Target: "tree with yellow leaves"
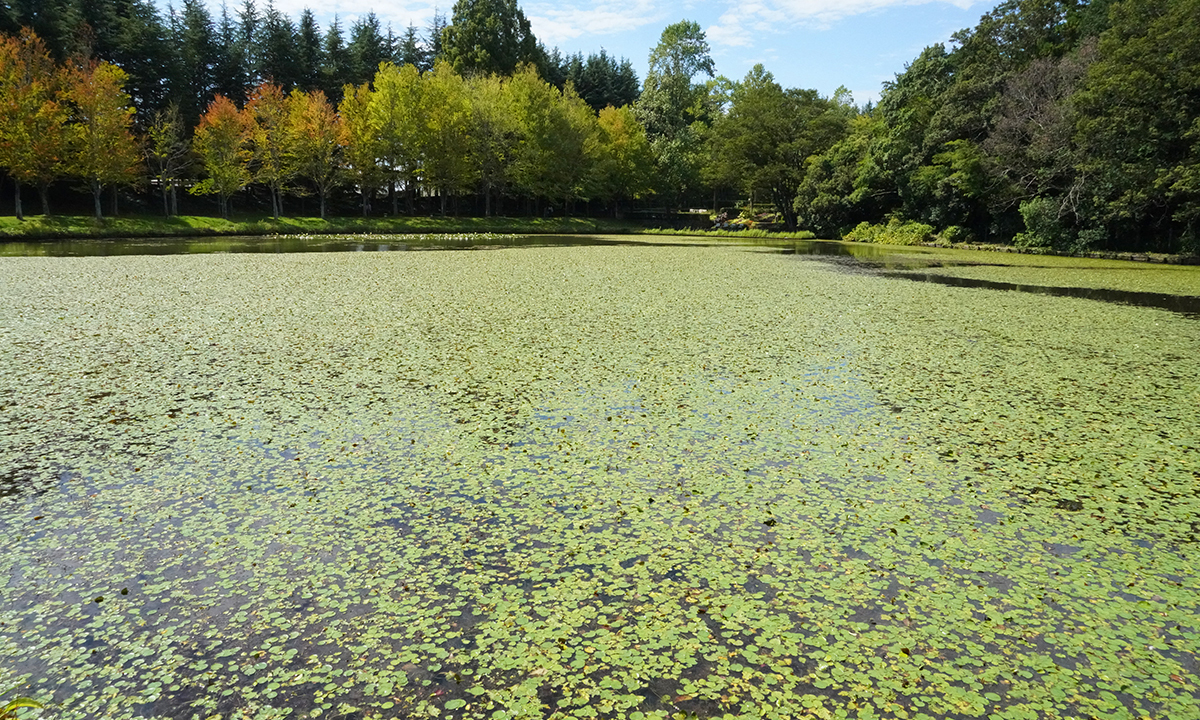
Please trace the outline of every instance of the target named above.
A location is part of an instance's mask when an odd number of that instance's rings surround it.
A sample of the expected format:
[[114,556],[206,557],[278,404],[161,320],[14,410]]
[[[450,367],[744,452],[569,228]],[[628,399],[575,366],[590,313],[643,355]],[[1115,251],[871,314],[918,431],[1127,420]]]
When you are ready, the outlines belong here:
[[70,69],[65,75],[64,96],[72,105],[72,119],[68,129],[69,154],[67,163],[70,174],[83,179],[93,193],[95,218],[102,219],[101,194],[105,187],[134,183],[142,174],[140,147],[132,131],[134,110],[129,96],[123,88],[128,76],[123,70],[104,61]]
[[24,217],[21,195],[21,183],[34,185],[39,189],[43,213],[49,215],[47,192],[48,185],[64,173],[67,109],[58,99],[58,85],[62,78],[42,40],[30,30],[24,28],[18,36],[0,36],[0,164],[15,180],[15,213],[18,220]]
[[293,156],[292,135],[287,99],[280,86],[265,81],[254,92],[244,110],[248,117],[252,158],[252,168],[254,180],[267,186],[271,194],[273,216],[278,220],[282,211],[282,195],[296,175],[296,164]]
[[323,92],[318,90],[308,93],[293,90],[288,98],[287,106],[292,139],[291,153],[296,173],[311,183],[320,200],[320,217],[325,220],[327,199],[331,191],[343,182],[344,172],[341,163],[343,129],[341,120]]
[[385,173],[378,159],[384,154],[380,140],[378,120],[370,110],[373,93],[368,83],[359,86],[347,85],[344,89],[343,99],[339,106],[343,129],[344,158],[350,175],[361,192],[363,215],[367,216],[370,211],[370,201],[383,180]]

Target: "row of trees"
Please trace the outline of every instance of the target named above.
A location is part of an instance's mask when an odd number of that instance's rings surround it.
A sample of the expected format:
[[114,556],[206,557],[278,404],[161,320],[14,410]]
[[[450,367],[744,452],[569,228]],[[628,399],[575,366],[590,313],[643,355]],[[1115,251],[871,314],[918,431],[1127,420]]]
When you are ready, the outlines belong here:
[[183,119],[191,127],[218,93],[241,105],[264,80],[288,90],[322,90],[333,102],[340,100],[343,87],[369,82],[383,61],[430,71],[437,60],[445,60],[461,74],[512,74],[519,64],[533,64],[545,78],[561,89],[569,82],[594,109],[627,104],[636,99],[640,82],[629,61],[605,54],[563,56],[557,49],[547,51],[532,34],[529,23],[514,0],[458,0],[450,19],[436,10],[430,25],[422,30],[412,25],[400,30],[385,26],[374,13],[366,13],[345,26],[336,17],[327,29],[320,28],[311,10],[304,10],[295,21],[276,8],[271,0],[261,7],[253,0],[223,5],[217,18],[209,12],[204,0],[179,0],[163,15],[152,0],[16,0],[0,4],[0,32],[16,35],[23,26],[40,35],[55,61],[84,58],[106,61],[127,72],[127,89],[142,122],[169,105],[179,106]]
[[216,194],[221,215],[228,216],[230,199],[252,182],[267,190],[273,215],[281,215],[285,194],[317,195],[324,218],[329,195],[346,184],[359,192],[365,214],[374,199],[385,188],[397,212],[401,193],[409,213],[418,194],[439,196],[443,214],[448,200],[465,192],[481,192],[489,215],[495,198],[513,196],[565,205],[577,199],[598,199],[619,212],[619,201],[648,193],[653,170],[646,134],[628,106],[595,111],[568,85],[564,91],[541,79],[533,65],[522,66],[511,76],[475,74],[465,77],[444,60],[423,72],[416,65],[382,62],[371,82],[346,86],[340,103],[335,105],[321,90],[286,89],[272,82],[261,82],[243,105],[218,94],[204,111],[193,133],[177,107],[156,111],[139,137],[135,137],[131,99],[123,87],[128,75],[111,63],[56,64],[37,35],[28,29],[0,40],[0,164],[15,181],[17,216],[22,217],[21,184],[37,186],[48,214],[47,187],[61,177],[81,179],[93,193],[97,218],[101,215],[100,192],[107,186],[132,185],[148,173],[161,192],[165,213],[177,212],[179,188],[198,194]]
[[[228,215],[230,198],[252,182],[268,190],[274,215],[280,216],[284,194],[316,194],[323,218],[330,193],[346,184],[359,192],[364,214],[370,213],[372,201],[385,192],[392,200],[392,212],[412,211],[418,194],[438,196],[443,215],[451,198],[474,191],[482,195],[486,214],[491,214],[494,200],[507,196],[566,205],[578,199],[598,199],[618,212],[620,200],[637,198],[648,192],[653,170],[649,142],[629,107],[608,107],[596,114],[570,87],[563,91],[542,80],[532,65],[520,68],[510,77],[478,74],[465,78],[443,60],[423,73],[414,65],[382,64],[371,83],[347,87],[336,109],[321,90],[284,92],[280,85],[260,84],[243,108],[219,95],[201,117],[191,144],[204,178],[190,187],[191,192],[217,194],[221,215]],[[171,189],[188,182],[183,124],[168,112],[155,120],[150,155],[168,208]]]
[[0,164],[14,180],[16,217],[23,218],[21,183],[38,188],[44,213],[49,213],[48,190],[51,183],[63,176],[75,177],[92,192],[97,217],[101,212],[101,190],[106,186],[132,182],[140,175],[141,153],[132,130],[133,110],[123,86],[128,76],[122,69],[102,61],[56,67],[42,41],[27,28],[17,36],[0,37]]

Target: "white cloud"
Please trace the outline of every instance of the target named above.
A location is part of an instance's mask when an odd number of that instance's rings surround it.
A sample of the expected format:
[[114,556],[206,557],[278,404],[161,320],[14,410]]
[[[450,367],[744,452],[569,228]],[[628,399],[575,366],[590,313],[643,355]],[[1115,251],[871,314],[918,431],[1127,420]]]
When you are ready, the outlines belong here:
[[530,20],[535,35],[548,47],[585,35],[609,35],[634,31],[647,25],[661,22],[666,16],[657,0],[633,0],[625,2],[601,1],[597,2],[572,4],[539,2],[523,3],[523,9]]
[[714,25],[706,29],[706,35],[714,45],[748,47],[756,44],[755,35],[779,32],[798,25],[825,28],[842,19],[891,7],[942,2],[961,9],[969,8],[980,0],[753,0],[745,3],[729,6]]

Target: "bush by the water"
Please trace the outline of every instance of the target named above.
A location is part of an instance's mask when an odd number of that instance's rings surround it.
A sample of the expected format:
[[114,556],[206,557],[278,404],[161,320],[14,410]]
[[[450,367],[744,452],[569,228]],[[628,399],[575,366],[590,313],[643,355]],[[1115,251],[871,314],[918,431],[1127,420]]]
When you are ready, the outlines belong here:
[[932,226],[921,223],[892,219],[886,225],[863,222],[843,236],[843,240],[854,242],[873,243],[895,245],[917,245],[931,240],[934,230]]

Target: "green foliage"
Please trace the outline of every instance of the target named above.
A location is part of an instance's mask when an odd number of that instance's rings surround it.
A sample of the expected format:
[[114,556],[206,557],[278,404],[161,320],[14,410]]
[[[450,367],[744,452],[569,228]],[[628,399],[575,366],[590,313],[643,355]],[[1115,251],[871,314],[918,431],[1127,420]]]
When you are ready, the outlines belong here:
[[1023,202],[1019,208],[1026,228],[1025,232],[1019,233],[1012,240],[1017,247],[1031,248],[1061,248],[1067,243],[1068,231],[1063,227],[1059,204],[1050,198],[1040,197]]
[[975,241],[975,236],[970,230],[964,227],[955,225],[947,227],[937,234],[937,238],[942,241],[949,244],[970,243]]
[[708,84],[696,81],[697,76],[711,78],[715,72],[706,38],[698,23],[684,20],[665,28],[656,47],[650,53],[648,70],[642,92],[635,106],[635,113],[645,128],[654,153],[658,171],[659,191],[670,205],[677,207],[685,195],[699,185],[704,158],[702,149],[708,125],[705,101],[708,95]]
[[928,242],[933,238],[934,228],[930,225],[909,221],[902,221],[894,218],[885,224],[872,224],[864,221],[844,235],[842,239],[851,242],[871,243],[906,246],[918,245]]
[[789,230],[796,227],[795,199],[811,157],[827,150],[846,134],[853,111],[846,106],[821,97],[813,90],[783,89],[762,65],[757,65],[729,92],[730,107],[714,124],[709,138],[711,162],[722,168],[711,174],[732,179],[746,191],[757,191],[769,197]]
[[540,65],[542,58],[542,51],[527,19],[515,0],[456,0],[450,24],[442,35],[444,59],[460,74],[492,74],[511,75],[523,64]]
[[[0,706],[0,720],[12,720],[17,718],[17,710],[22,708],[41,709],[46,706],[31,698],[23,696],[16,696],[9,699]],[[0,701],[3,701],[4,696],[11,693],[6,693],[0,696]]]
[[1179,249],[1179,238],[1194,234],[1200,222],[1200,105],[1200,35],[1195,31],[1195,19],[1200,13],[1200,0],[1128,0],[1113,5],[1109,28],[1101,35],[1097,55],[1072,103],[1079,114],[1077,140],[1082,152],[1077,172],[1084,178],[1083,194],[1089,204],[1089,220],[1141,245],[1168,251]]

